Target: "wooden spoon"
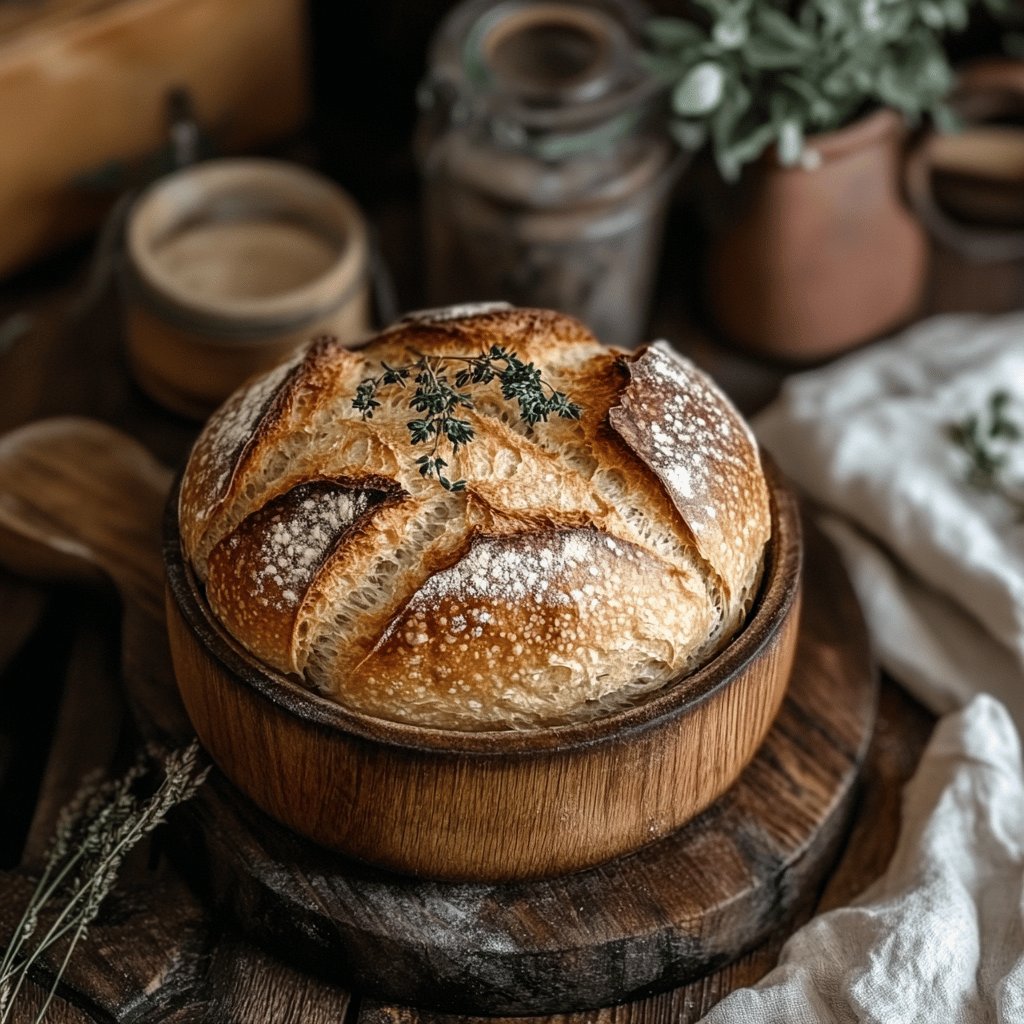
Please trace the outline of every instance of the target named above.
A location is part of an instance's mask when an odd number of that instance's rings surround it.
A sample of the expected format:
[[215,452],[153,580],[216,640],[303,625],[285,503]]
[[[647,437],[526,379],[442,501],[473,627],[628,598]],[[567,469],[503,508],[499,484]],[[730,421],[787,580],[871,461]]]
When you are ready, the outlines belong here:
[[11,568],[34,577],[95,580],[101,574],[111,579],[120,591],[162,619],[163,568],[160,561],[159,524],[172,473],[130,437],[98,421],[69,417],[33,422],[0,438],[0,559]]
[[110,426],[87,418],[66,417],[33,422],[0,438],[0,561],[15,571],[39,579],[93,582],[109,579],[121,594],[124,611],[123,677],[132,682],[126,697],[144,713],[135,715],[138,722],[153,722],[155,737],[188,737],[192,732],[177,697],[167,649],[163,604],[164,575],[160,552],[160,522],[173,474],[136,441]]

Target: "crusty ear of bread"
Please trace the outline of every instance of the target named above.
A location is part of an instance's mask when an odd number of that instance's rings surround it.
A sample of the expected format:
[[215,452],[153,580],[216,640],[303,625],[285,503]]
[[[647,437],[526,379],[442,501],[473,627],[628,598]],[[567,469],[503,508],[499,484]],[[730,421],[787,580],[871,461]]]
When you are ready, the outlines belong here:
[[[661,343],[630,354],[605,348],[576,320],[547,311],[492,306],[413,315],[354,352],[327,338],[237,393],[210,419],[192,453],[183,479],[179,518],[184,549],[219,620],[256,658],[278,671],[296,675],[350,709],[389,719],[451,729],[525,728],[592,717],[625,705],[703,662],[739,627],[756,590],[770,523],[767,488],[753,436],[723,394],[695,367]],[[554,418],[529,428],[493,382],[473,388],[474,409],[465,411],[476,437],[449,460],[451,476],[466,479],[465,491],[450,492],[419,474],[408,428],[410,392],[391,388],[368,421],[352,405],[360,380],[419,357],[475,355],[502,345],[541,369],[545,380],[584,408],[581,420]]]

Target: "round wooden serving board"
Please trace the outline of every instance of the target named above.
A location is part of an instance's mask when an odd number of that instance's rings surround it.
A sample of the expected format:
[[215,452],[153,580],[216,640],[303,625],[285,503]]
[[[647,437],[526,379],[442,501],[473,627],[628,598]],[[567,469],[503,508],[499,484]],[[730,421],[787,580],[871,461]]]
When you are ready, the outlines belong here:
[[[270,820],[218,774],[180,812],[175,828],[181,860],[218,910],[229,913],[245,932],[281,956],[344,981],[361,993],[390,1001],[452,1012],[500,1014],[548,1013],[608,1005],[676,986],[713,972],[776,932],[814,899],[840,848],[854,804],[857,776],[872,732],[877,686],[862,619],[845,575],[830,544],[809,525],[806,529],[804,608],[794,673],[782,708],[763,746],[735,785],[709,809],[684,828],[637,853],[586,872],[545,881],[502,885],[439,883],[375,871],[312,845]],[[160,588],[157,524],[168,478],[159,472],[140,473],[139,446],[110,430],[73,421],[64,437],[56,427],[8,441],[0,469],[7,500],[0,504],[0,556],[10,560],[19,537],[63,553],[113,577],[125,601],[124,668],[126,690],[143,733],[174,744],[191,735],[171,677],[165,629],[154,599]],[[81,473],[86,439],[91,473]],[[135,530],[125,527],[130,508],[136,508]],[[129,502],[124,480],[134,481]]]
[[193,808],[200,827],[193,831],[192,859],[207,866],[210,896],[250,933],[283,955],[337,976],[358,990],[392,1001],[466,1013],[527,1014],[602,1006],[681,984],[711,972],[762,941],[816,893],[835,857],[852,809],[857,773],[871,734],[876,688],[858,608],[833,550],[817,531],[808,528],[804,610],[795,669],[784,705],[764,745],[738,781],[715,805],[677,833],[634,854],[592,870],[547,881],[496,885],[435,883],[373,871],[306,843],[272,822],[220,777]]

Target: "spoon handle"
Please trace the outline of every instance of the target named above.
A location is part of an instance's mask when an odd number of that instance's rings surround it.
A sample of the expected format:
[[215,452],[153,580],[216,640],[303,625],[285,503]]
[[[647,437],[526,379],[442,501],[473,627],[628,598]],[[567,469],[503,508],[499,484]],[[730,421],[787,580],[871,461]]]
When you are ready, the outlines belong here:
[[95,420],[68,417],[32,422],[0,438],[0,563],[32,578],[86,580],[107,576],[123,595],[160,620],[163,614],[163,570],[160,553],[160,522],[172,474],[130,436]]

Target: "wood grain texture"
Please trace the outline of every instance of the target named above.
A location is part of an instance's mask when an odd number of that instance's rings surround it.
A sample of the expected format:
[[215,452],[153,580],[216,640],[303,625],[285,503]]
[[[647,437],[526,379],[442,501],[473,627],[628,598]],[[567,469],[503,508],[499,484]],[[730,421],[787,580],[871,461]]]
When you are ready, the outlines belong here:
[[427,878],[489,882],[544,877],[592,867],[666,836],[706,807],[732,783],[763,739],[780,705],[792,665],[799,615],[800,529],[795,501],[778,479],[772,479],[774,534],[769,544],[763,588],[747,625],[722,653],[701,669],[637,706],[590,722],[524,732],[459,733],[388,722],[351,712],[260,666],[218,627],[181,555],[172,498],[167,524],[168,623],[178,685],[196,732],[225,774],[272,817],[314,841],[374,866]]
[[159,523],[170,474],[146,450],[126,435],[96,421],[79,418],[57,418],[27,425],[0,437],[0,556],[7,566],[38,578],[49,576],[59,579],[112,579],[125,596],[148,613],[159,616],[162,603],[162,571],[152,539]]
[[202,983],[174,1014],[167,1018],[165,1024],[194,1021],[198,1024],[250,1024],[255,1021],[271,1021],[275,1024],[344,1024],[351,999],[350,994],[344,989],[287,966],[264,951],[230,934],[220,935],[211,953],[208,969]]
[[220,778],[190,809],[198,823],[187,850],[194,861],[207,864],[210,898],[276,950],[378,997],[407,1004],[478,1013],[535,1013],[603,1005],[682,983],[716,970],[775,931],[812,897],[837,850],[852,805],[855,778],[871,732],[875,687],[857,607],[828,543],[812,533],[805,614],[790,691],[763,747],[737,784],[691,825],[633,855],[589,871],[551,880],[494,885],[427,882],[371,870],[343,860],[276,827]]
[[846,905],[864,889],[866,883],[882,876],[895,848],[901,811],[903,785],[911,778],[935,724],[934,716],[892,681],[883,679],[871,747],[862,772],[860,798],[854,825],[844,847],[843,853],[820,897],[817,909],[823,911]]
[[[47,1005],[45,1020],[46,1024],[95,1024],[95,1018],[59,996],[55,996]],[[24,987],[19,999],[18,1011],[22,1018],[17,1023],[34,1021],[47,1002],[49,990],[29,980]]]
[[[266,953],[218,926],[179,879],[164,869],[156,869],[141,885],[120,885],[104,904],[99,918],[77,950],[61,980],[57,998],[45,1017],[47,1024],[130,1022],[136,1024],[245,1024],[265,1020],[280,1024],[341,1024],[351,1000],[347,991],[273,959]],[[32,1021],[51,984],[63,950],[58,950],[34,967],[30,985],[18,998],[13,1022]],[[30,889],[29,878],[21,873],[0,875],[0,941],[6,938],[19,916]]]
[[[80,993],[74,1001],[91,1015],[107,1019],[121,1019],[146,1000],[147,994],[162,989],[161,1001],[172,1000],[176,984],[171,983],[171,974],[199,970],[199,953],[205,940],[202,910],[180,883],[168,882],[167,899],[156,902],[140,899],[146,890],[121,888],[105,902],[101,919],[90,930],[88,938],[79,944],[62,978],[61,994]],[[5,875],[0,890],[0,935],[5,940],[11,934],[33,887],[29,874],[13,873]],[[64,948],[59,942],[47,955],[40,958],[32,969],[32,979],[48,990],[63,959]],[[52,912],[45,911],[36,934],[44,934],[53,918]]]
[[119,656],[116,623],[110,623],[110,608],[101,602],[86,613],[76,629],[66,678],[47,763],[36,800],[35,810],[22,853],[22,862],[29,862],[44,857],[60,808],[76,793],[86,773],[106,768],[113,761],[121,731],[123,706],[117,681]]
[[[613,864],[553,881],[497,886],[424,882],[363,868],[312,845],[270,821],[218,775],[176,822],[179,850],[201,875],[218,920],[227,912],[248,932],[282,956],[375,996],[382,1007],[397,1001],[477,1013],[517,1013],[600,1005],[634,997],[638,1021],[687,1005],[705,1005],[741,977],[753,978],[771,960],[768,955],[713,973],[778,930],[812,900],[843,836],[859,762],[870,732],[875,690],[862,628],[847,582],[826,542],[810,533],[806,606],[791,689],[769,737],[736,786],[688,828]],[[152,592],[121,585],[127,597],[125,669],[127,693],[141,724],[150,735],[177,741],[187,728],[171,682],[163,626],[132,594]],[[126,1012],[111,993],[93,992],[113,965],[92,962],[80,980],[94,1006],[118,1020]],[[188,999],[207,1007],[216,996],[203,989],[203,967],[183,987],[176,1020],[189,1020]],[[309,983],[311,1005],[334,1002],[345,988]],[[255,987],[255,977],[239,966],[240,1006]],[[648,994],[699,976],[706,978],[674,996]],[[282,985],[303,987],[282,964]],[[134,566],[130,558],[108,558],[107,565]],[[201,950],[192,950],[195,961],[209,964]]]
[[[775,933],[753,950],[721,968],[689,984],[632,1001],[596,1009],[545,1015],[544,1024],[695,1024],[724,997],[738,987],[753,985],[775,966],[781,949],[791,930],[810,916],[812,909],[808,906],[799,911],[788,927]],[[361,999],[353,1024],[540,1024],[536,1016],[498,1016],[462,1015],[419,1009],[406,1005],[390,1004],[371,998]]]

